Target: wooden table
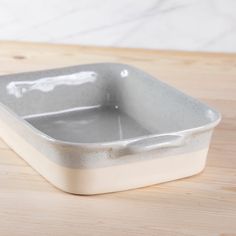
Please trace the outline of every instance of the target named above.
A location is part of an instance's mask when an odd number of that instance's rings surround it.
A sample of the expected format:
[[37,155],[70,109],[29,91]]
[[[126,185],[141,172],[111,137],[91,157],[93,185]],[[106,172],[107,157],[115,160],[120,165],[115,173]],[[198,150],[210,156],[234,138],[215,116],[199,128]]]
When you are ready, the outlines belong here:
[[0,73],[3,74],[37,70],[93,62],[119,62],[131,64],[143,69],[151,74],[193,96],[198,98],[221,111],[223,115],[223,119],[220,125],[216,128],[209,153],[207,166],[204,172],[196,176],[155,186],[124,192],[94,196],[78,196],[65,193],[55,188],[44,179],[15,154],[4,142],[0,141],[0,236],[53,235],[143,235],[148,236],[152,235],[169,236],[190,235],[203,236],[214,235],[229,236],[236,235],[236,54],[223,54],[197,53],[134,49],[120,49],[58,45],[10,42],[0,42]]

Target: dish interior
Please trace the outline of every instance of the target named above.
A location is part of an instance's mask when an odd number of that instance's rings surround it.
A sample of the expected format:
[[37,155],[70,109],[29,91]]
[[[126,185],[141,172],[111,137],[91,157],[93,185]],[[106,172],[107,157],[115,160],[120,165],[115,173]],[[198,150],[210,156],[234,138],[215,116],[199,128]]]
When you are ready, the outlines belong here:
[[25,120],[38,129],[50,136],[60,140],[72,142],[82,142],[86,143],[97,142],[107,142],[126,139],[142,136],[150,134],[150,132],[143,127],[131,117],[121,111],[118,107],[106,106],[102,106],[100,107],[94,107],[87,109],[81,109],[69,111],[65,111],[60,113],[51,113],[37,116],[33,116],[25,117]]
[[0,83],[0,102],[10,109],[27,122],[42,132],[54,138],[62,141],[82,143],[107,142],[139,137],[151,134],[156,134],[176,132],[200,127],[215,121],[218,117],[217,113],[205,105],[153,78],[149,75],[135,68],[126,65],[105,63],[103,64],[82,65],[74,67],[6,76],[2,76]]

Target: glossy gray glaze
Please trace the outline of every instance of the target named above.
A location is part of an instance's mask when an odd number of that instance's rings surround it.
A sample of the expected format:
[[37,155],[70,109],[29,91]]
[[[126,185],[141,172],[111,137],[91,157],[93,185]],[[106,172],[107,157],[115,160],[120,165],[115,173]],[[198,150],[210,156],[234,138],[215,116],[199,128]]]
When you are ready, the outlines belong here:
[[46,134],[59,140],[71,142],[75,143],[77,142],[88,143],[107,142],[133,138],[141,136],[149,135],[150,133],[133,119],[124,113],[118,108],[109,106],[102,106],[100,107],[94,107],[86,109],[69,111],[65,112],[48,114],[44,115],[36,116],[29,116],[24,119],[29,122],[29,123]]
[[147,74],[129,65],[105,63],[78,66],[52,70],[4,76],[0,79],[0,91],[1,113],[6,122],[10,119],[15,119],[14,128],[20,134],[30,143],[50,159],[61,165],[73,168],[84,168],[106,166],[125,163],[131,161],[137,161],[145,157],[134,154],[148,152],[159,149],[159,154],[154,156],[150,154],[145,155],[146,160],[160,156],[188,152],[208,145],[212,129],[220,120],[220,114],[206,105],[182,93]]

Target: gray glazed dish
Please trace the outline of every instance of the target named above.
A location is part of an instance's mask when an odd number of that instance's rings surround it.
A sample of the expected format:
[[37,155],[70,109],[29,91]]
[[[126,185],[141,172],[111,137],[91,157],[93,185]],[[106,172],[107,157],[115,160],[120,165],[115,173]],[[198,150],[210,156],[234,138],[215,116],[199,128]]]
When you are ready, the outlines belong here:
[[213,128],[220,122],[220,114],[206,105],[186,95],[132,66],[122,64],[100,63],[43,71],[1,76],[0,81],[0,135],[19,155],[51,183],[64,191],[77,194],[94,194],[126,190],[168,181],[189,176],[198,173],[204,168]]

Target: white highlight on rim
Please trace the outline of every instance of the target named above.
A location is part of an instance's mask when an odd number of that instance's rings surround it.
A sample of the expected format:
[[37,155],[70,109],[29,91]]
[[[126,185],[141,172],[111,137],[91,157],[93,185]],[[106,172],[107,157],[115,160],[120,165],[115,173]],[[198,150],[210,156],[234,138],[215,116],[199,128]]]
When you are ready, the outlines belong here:
[[18,98],[22,97],[23,95],[24,94],[33,90],[38,90],[44,92],[48,92],[52,91],[56,87],[62,85],[80,85],[82,84],[95,82],[97,78],[97,73],[96,73],[92,71],[84,71],[82,72],[75,73],[73,74],[65,75],[49,77],[45,77],[40,79],[29,81],[13,81],[8,84],[6,88],[9,94],[13,95]]

